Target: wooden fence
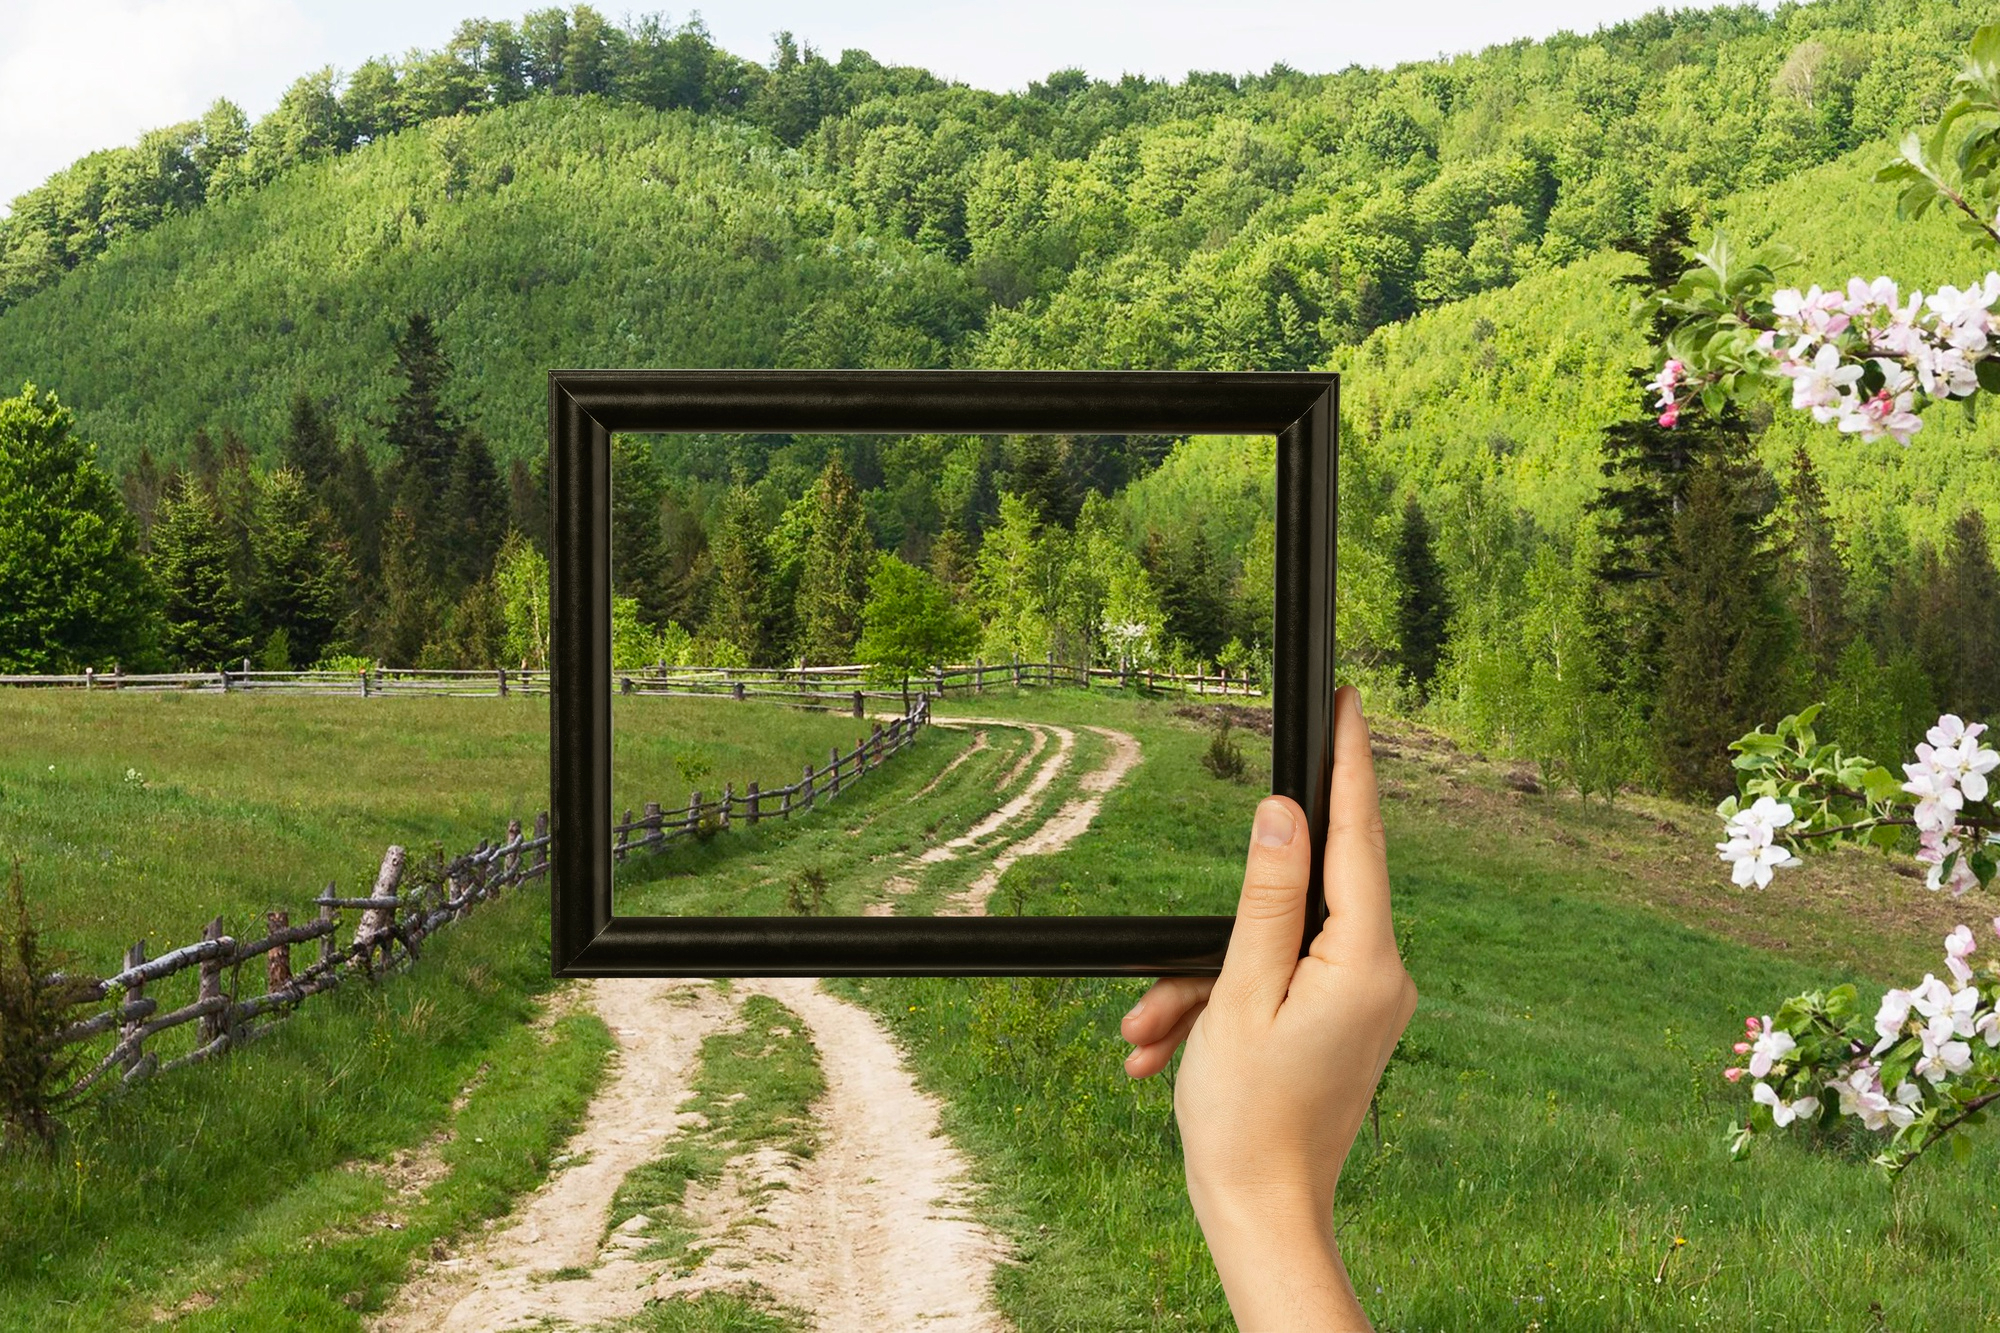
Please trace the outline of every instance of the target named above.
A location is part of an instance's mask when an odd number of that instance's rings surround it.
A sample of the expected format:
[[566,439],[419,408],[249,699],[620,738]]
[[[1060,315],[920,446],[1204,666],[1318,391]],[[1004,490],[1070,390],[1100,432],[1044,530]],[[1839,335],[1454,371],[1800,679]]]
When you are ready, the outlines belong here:
[[[392,845],[385,852],[371,891],[366,897],[339,897],[332,883],[313,901],[316,919],[294,926],[287,911],[267,912],[262,937],[244,941],[225,934],[221,916],[209,921],[200,940],[149,958],[143,939],[127,950],[121,969],[103,979],[60,976],[47,980],[79,997],[58,1044],[97,1043],[114,1038],[62,1095],[73,1100],[105,1087],[136,1084],[152,1075],[207,1061],[264,1036],[316,994],[333,990],[358,973],[373,982],[418,960],[425,940],[502,891],[548,874],[549,816],[537,814],[529,837],[519,819],[510,821],[502,842],[488,842],[412,877],[405,848]],[[833,750],[824,769],[807,763],[800,782],[766,792],[750,781],[739,795],[732,783],[713,801],[697,792],[669,817],[652,801],[637,820],[629,809],[613,831],[618,862],[641,850],[660,851],[679,840],[803,813],[836,796],[911,744],[930,717],[930,700],[920,697],[907,712],[859,739],[851,751]],[[194,998],[164,1013],[149,990],[188,970],[197,974]],[[191,1048],[164,1060],[148,1045],[164,1032],[195,1024]],[[245,993],[244,970],[261,957],[264,961],[262,993]],[[317,941],[317,957],[295,972],[293,948]],[[344,910],[361,915],[345,945],[340,943]]]
[[[454,670],[373,667],[352,672],[250,670],[246,659],[243,670],[128,675],[117,669],[62,675],[0,675],[0,686],[132,691],[265,692],[363,697],[546,695],[549,673],[522,669]],[[629,695],[754,697],[851,710],[856,718],[865,715],[865,700],[904,700],[903,691],[883,687],[882,678],[866,665],[784,668],[673,667],[659,665],[616,673],[618,691]],[[1045,661],[986,664],[982,661],[913,673],[910,685],[934,696],[983,691],[992,686],[1035,687],[1112,687],[1161,694],[1258,697],[1268,693],[1264,683],[1224,668],[1211,673],[1204,664],[1191,674],[1136,668],[1086,667]]]

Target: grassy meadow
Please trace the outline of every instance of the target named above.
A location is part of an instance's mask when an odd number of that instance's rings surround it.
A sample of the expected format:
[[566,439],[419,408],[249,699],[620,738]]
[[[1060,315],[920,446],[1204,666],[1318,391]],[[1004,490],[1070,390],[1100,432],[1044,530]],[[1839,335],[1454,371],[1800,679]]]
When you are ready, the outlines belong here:
[[[1866,1164],[1863,1142],[1767,1141],[1743,1164],[1727,1162],[1724,1130],[1745,1099],[1719,1076],[1740,1019],[1805,986],[1855,978],[1872,987],[1934,963],[1954,907],[1868,856],[1826,857],[1760,894],[1731,888],[1711,855],[1707,812],[1639,797],[1609,807],[1534,791],[1527,772],[1390,719],[1377,737],[1400,925],[1424,999],[1383,1092],[1380,1145],[1365,1131],[1344,1178],[1340,1224],[1352,1271],[1378,1327],[1389,1329],[1961,1329],[2000,1320],[2000,1304],[1963,1275],[2000,1265],[2000,1203],[1988,1187],[2000,1150],[1981,1137],[1969,1163],[1920,1162],[1892,1192]],[[542,1179],[598,1080],[611,1039],[595,1018],[571,1010],[548,978],[545,904],[534,892],[509,897],[438,940],[410,976],[337,993],[240,1058],[158,1082],[79,1117],[53,1156],[9,1163],[0,1185],[0,1329],[362,1327],[416,1260]],[[358,867],[387,836],[467,840],[538,796],[544,712],[532,702],[170,699],[0,695],[31,744],[7,747],[0,830],[57,938],[108,950],[125,932],[69,919],[96,864],[108,917],[154,921],[130,897],[198,919],[267,901],[231,843],[292,847],[267,883],[313,884],[347,838]],[[1185,1200],[1167,1081],[1127,1081],[1114,1025],[1140,988],[1124,981],[862,979],[833,983],[889,1023],[983,1181],[986,1218],[1012,1238],[1018,1261],[1000,1272],[999,1306],[1022,1330],[1229,1328],[1225,1306]],[[1090,724],[1131,732],[1144,757],[1067,851],[1015,862],[990,902],[995,913],[1226,912],[1232,907],[1248,813],[1265,775],[1256,735],[1238,730],[1251,770],[1239,785],[1201,768],[1214,710],[1098,692],[1002,690],[947,702],[939,718],[1023,719],[1075,728],[1073,762],[1037,803],[1053,812],[1107,753]],[[901,873],[898,912],[934,911],[998,843],[908,872],[921,850],[963,833],[1025,753],[1026,734],[989,722],[939,729],[815,817],[633,860],[619,871],[620,911],[779,911],[805,869],[827,874],[826,911],[858,912]],[[675,746],[698,746],[715,773],[785,780],[806,754],[853,741],[854,719],[715,700],[620,702],[621,762],[645,755],[671,804]],[[717,1168],[707,1140],[629,1181],[624,1205],[659,1217],[669,1239],[678,1191]],[[780,1327],[786,1314],[717,1294],[649,1312],[635,1329]],[[804,1048],[737,1109],[795,1117],[816,1084]],[[201,805],[207,888],[154,846],[172,810]],[[718,1042],[703,1087],[755,1083],[722,1067],[752,1054]],[[55,853],[105,829],[110,859]],[[298,713],[298,740],[269,761],[284,709]],[[420,1192],[396,1188],[413,1162],[432,1183]]]

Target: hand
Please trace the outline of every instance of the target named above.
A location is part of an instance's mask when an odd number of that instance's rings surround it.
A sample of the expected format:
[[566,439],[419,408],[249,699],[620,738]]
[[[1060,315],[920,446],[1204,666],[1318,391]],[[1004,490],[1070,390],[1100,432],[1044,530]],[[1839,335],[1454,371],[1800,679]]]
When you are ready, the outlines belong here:
[[1125,1067],[1134,1078],[1158,1073],[1184,1039],[1187,1049],[1174,1090],[1190,1197],[1238,1323],[1243,1330],[1366,1329],[1369,1325],[1349,1285],[1332,1230],[1332,1206],[1340,1172],[1388,1060],[1417,1003],[1417,992],[1398,955],[1390,910],[1386,852],[1367,728],[1352,687],[1337,693],[1334,763],[1325,868],[1328,921],[1301,958],[1310,854],[1304,813],[1288,798],[1270,796],[1257,808],[1238,913],[1221,973],[1217,979],[1169,978],[1158,981],[1122,1021],[1123,1036],[1134,1045]]

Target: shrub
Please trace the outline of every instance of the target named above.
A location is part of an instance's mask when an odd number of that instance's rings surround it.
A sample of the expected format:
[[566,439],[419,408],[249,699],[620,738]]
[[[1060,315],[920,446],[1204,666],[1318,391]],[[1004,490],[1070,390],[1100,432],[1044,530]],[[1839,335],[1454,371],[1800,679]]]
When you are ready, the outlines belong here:
[[70,1082],[80,1058],[75,1049],[59,1045],[59,1037],[68,1020],[70,1008],[81,998],[82,983],[74,979],[48,981],[56,962],[42,950],[27,908],[19,860],[13,866],[4,918],[0,918],[0,1146],[15,1148],[52,1141],[59,1126],[57,1116],[64,1099],[61,1090]]
[[1245,779],[1246,765],[1241,748],[1232,738],[1230,722],[1226,716],[1219,721],[1207,751],[1201,757],[1201,764],[1211,775],[1220,780],[1241,782]]

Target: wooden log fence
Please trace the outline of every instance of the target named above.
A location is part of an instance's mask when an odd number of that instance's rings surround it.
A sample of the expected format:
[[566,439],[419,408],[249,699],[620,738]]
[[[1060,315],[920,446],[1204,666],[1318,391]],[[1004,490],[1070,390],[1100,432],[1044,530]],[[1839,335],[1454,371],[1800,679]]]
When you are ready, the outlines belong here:
[[[548,693],[548,672],[520,669],[442,670],[371,667],[354,672],[237,670],[148,674],[127,674],[114,665],[109,672],[92,669],[69,675],[0,675],[0,686],[151,692],[173,691],[329,695],[363,698],[540,696]],[[783,668],[672,667],[657,665],[615,674],[614,685],[622,695],[663,697],[724,696],[740,701],[763,699],[820,707],[846,707],[862,718],[868,700],[905,700],[902,689],[887,689],[867,665]],[[944,666],[913,678],[912,684],[935,697],[962,692],[983,692],[991,685],[1087,688],[1110,686],[1156,694],[1263,696],[1268,686],[1243,672],[1201,664],[1190,674],[1131,666],[1086,667],[1049,661],[978,663]]]
[[[503,892],[549,874],[549,815],[537,814],[529,837],[519,819],[509,820],[503,842],[485,842],[445,863],[413,864],[403,846],[388,847],[367,896],[340,896],[331,882],[314,900],[316,919],[294,926],[285,910],[265,913],[263,935],[246,941],[226,935],[220,916],[206,924],[201,940],[149,958],[144,940],[130,946],[118,971],[104,978],[50,977],[77,995],[77,1017],[58,1034],[60,1046],[116,1038],[61,1095],[71,1101],[108,1085],[132,1085],[160,1073],[215,1059],[264,1036],[314,995],[334,990],[356,972],[375,982],[417,961],[426,938]],[[713,801],[695,791],[684,810],[668,817],[659,802],[647,802],[638,819],[629,811],[614,829],[618,859],[637,849],[661,851],[679,840],[725,831],[739,813],[747,823],[803,815],[911,744],[930,719],[930,699],[920,696],[908,712],[858,739],[851,752],[834,751],[824,770],[807,763],[801,781],[775,790],[748,783],[740,796],[732,783]],[[147,988],[192,970],[197,983],[193,999],[163,1014]],[[165,1060],[149,1046],[161,1033],[193,1023],[192,1048]],[[242,967],[264,958],[264,993],[241,994]],[[296,970],[292,949],[318,941],[317,960]],[[341,945],[342,912],[361,913],[348,943]]]

